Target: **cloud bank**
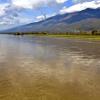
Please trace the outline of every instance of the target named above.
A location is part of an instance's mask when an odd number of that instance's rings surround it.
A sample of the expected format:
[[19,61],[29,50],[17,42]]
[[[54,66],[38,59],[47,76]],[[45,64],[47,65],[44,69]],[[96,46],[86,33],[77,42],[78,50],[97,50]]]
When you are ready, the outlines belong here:
[[62,3],[66,2],[68,0],[12,0],[12,4],[19,7],[33,9],[38,8],[44,6],[48,6]]
[[[23,23],[27,23],[31,21],[32,19],[29,20],[29,18],[25,18],[24,16],[21,16],[23,10],[26,9],[32,9],[34,10],[38,8],[45,7],[53,6],[53,8],[56,4],[56,6],[63,3],[67,1],[68,0],[5,0],[8,1],[4,3],[0,3],[0,18],[1,22],[0,20],[0,25],[5,24],[3,25],[18,23],[16,24]],[[35,18],[37,19],[37,18],[39,19],[40,17]],[[26,20],[23,20],[24,19]]]
[[[100,0],[96,0],[96,1],[95,0],[90,2],[83,2],[83,1],[86,1],[86,0],[79,0],[81,2],[82,1],[83,3],[79,3],[72,6],[68,8],[65,6],[60,11],[61,14],[64,14],[65,13],[77,12],[78,11],[84,10],[88,8],[92,8],[95,9],[100,7]],[[74,1],[78,1],[78,0],[74,0]],[[87,1],[89,1],[89,0],[87,0]]]

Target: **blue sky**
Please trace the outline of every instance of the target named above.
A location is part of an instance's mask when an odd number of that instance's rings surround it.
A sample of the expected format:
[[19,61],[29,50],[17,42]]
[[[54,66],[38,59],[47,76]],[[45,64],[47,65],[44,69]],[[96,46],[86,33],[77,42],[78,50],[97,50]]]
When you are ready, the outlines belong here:
[[72,12],[79,11],[83,10],[87,8],[96,8],[100,7],[100,0],[0,0],[0,30],[1,30],[13,27],[20,25],[27,24],[27,23],[36,22],[44,19],[55,15],[58,14],[70,13]]

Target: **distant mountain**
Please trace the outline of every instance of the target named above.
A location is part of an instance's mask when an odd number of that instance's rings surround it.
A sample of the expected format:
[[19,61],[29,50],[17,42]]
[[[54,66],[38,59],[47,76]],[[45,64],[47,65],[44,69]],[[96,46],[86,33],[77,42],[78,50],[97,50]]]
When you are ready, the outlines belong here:
[[90,8],[77,12],[64,14],[62,15],[57,15],[49,18],[43,21],[38,22],[25,25],[21,26],[11,29],[4,31],[7,32],[38,32],[42,31],[43,33],[43,31],[52,32],[60,32],[75,31],[82,30],[86,31],[93,30],[97,29],[95,30],[100,30],[100,8],[95,9],[91,9]]

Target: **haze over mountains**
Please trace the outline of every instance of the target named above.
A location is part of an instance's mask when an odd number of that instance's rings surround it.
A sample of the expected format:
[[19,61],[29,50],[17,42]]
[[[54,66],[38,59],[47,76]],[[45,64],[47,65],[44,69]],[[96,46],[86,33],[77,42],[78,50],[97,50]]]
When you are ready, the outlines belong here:
[[96,30],[100,30],[100,8],[94,9],[88,8],[86,9],[81,11],[70,13],[63,14],[54,16],[42,21],[29,24],[21,26],[4,31],[6,32],[60,32],[75,31],[80,31],[78,30],[87,31]]

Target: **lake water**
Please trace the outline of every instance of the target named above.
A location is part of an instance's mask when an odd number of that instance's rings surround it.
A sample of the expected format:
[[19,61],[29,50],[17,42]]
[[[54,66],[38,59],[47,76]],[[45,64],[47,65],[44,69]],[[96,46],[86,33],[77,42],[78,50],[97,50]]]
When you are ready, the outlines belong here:
[[100,42],[96,42],[77,40],[66,39],[58,38],[37,37],[27,36],[23,36],[4,35],[0,35],[0,100],[100,100]]

